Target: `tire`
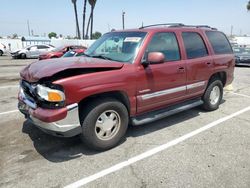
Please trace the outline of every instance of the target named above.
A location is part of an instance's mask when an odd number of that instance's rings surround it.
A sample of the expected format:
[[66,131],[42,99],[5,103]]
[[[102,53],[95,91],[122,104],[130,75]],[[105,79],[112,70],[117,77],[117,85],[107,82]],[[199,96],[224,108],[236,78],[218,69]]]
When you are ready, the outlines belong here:
[[3,51],[1,49],[0,51],[0,56],[4,55],[3,54]]
[[128,112],[126,107],[119,101],[114,99],[108,98],[99,99],[92,101],[83,107],[80,111],[80,118],[82,129],[82,135],[81,137],[86,146],[92,149],[101,151],[110,149],[118,145],[119,143],[125,135],[128,125]]
[[221,81],[217,79],[213,79],[215,80],[210,81],[208,86],[202,98],[203,102],[203,109],[207,110],[208,111],[212,111],[218,109],[220,104],[223,97],[223,85]]
[[24,53],[20,54],[21,59],[26,59],[26,55],[27,54]]

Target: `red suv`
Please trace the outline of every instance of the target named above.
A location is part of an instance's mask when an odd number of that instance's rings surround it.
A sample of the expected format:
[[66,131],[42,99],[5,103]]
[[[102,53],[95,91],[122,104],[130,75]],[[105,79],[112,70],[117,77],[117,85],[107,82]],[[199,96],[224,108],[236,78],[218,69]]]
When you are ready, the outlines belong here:
[[232,82],[235,63],[233,52],[225,34],[207,26],[191,26],[180,24],[164,24],[164,28],[160,25],[154,25],[136,29],[110,32],[104,35],[85,51],[85,57],[62,58],[32,63],[21,71],[21,77],[19,97],[19,110],[35,125],[44,131],[53,135],[69,137],[80,134],[83,141],[87,146],[99,150],[109,149],[117,145],[124,136],[129,123],[133,125],[139,125],[155,121],[181,111],[201,105],[208,111],[216,110],[221,102],[223,95],[223,88]]
[[58,58],[62,56],[67,52],[71,50],[77,49],[81,49],[86,50],[87,48],[83,46],[71,45],[69,46],[63,46],[59,47],[54,50],[50,52],[39,55],[39,60],[41,60],[53,58]]

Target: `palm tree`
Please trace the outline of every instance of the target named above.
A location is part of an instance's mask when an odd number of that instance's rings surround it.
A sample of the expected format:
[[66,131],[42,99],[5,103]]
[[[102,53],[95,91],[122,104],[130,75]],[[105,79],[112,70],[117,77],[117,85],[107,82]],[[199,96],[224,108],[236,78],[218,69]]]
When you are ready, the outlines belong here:
[[247,6],[247,10],[250,11],[250,0],[249,0]]
[[88,22],[86,34],[88,34],[90,23],[91,21],[91,28],[90,35],[90,39],[92,39],[93,27],[93,16],[95,5],[97,0],[88,0],[88,1],[91,6],[91,10]]
[[83,23],[82,34],[82,38],[85,39],[85,26],[86,12],[87,0],[84,0],[83,13]]
[[74,6],[75,17],[76,21],[77,37],[79,40],[80,38],[80,32],[78,19],[77,8],[76,4],[77,0],[71,0]]

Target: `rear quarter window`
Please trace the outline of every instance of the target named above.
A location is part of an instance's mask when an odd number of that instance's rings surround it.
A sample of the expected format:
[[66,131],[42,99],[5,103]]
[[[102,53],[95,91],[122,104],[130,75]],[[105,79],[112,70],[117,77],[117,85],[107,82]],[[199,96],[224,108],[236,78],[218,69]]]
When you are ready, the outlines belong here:
[[206,31],[206,36],[207,36],[209,41],[211,44],[215,54],[232,54],[233,52],[230,44],[227,38],[223,33],[216,31]]

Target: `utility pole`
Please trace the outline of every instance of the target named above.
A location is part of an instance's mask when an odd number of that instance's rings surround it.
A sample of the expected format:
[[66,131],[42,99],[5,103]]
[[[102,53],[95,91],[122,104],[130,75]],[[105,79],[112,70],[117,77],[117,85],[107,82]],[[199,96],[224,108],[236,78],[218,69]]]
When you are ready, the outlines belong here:
[[29,37],[30,35],[30,29],[29,20],[27,20],[28,32]]
[[231,38],[233,35],[233,25],[231,25]]
[[123,31],[125,29],[125,25],[124,21],[125,13],[126,12],[122,11],[122,21]]

